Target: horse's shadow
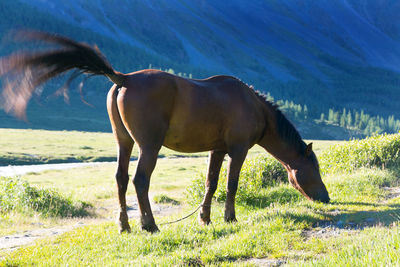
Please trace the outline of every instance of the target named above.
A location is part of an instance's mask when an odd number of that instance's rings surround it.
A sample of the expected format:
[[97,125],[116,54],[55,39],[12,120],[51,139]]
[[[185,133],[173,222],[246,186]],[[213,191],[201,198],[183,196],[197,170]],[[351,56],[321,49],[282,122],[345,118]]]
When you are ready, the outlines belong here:
[[314,228],[318,227],[325,228],[329,227],[334,228],[344,229],[361,230],[367,227],[380,226],[387,227],[395,223],[400,221],[400,204],[369,203],[357,202],[339,202],[335,201],[327,205],[342,205],[340,206],[353,205],[384,208],[379,210],[357,210],[353,211],[345,210],[339,208],[333,211],[318,210],[314,210],[314,213],[321,215],[326,219],[320,220],[316,219],[315,216],[305,214],[301,214],[289,212],[279,215],[284,217],[289,218],[298,222],[306,222]]

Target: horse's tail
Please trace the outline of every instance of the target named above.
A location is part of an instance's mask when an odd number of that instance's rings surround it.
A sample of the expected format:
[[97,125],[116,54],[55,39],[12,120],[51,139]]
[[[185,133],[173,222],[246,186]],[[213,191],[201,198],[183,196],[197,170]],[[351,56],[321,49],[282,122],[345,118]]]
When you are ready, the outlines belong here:
[[28,102],[36,88],[50,79],[70,70],[75,69],[75,71],[67,82],[64,91],[65,97],[70,82],[79,75],[84,73],[92,75],[102,75],[106,76],[117,85],[122,86],[125,80],[125,75],[115,71],[100,51],[97,46],[93,46],[83,43],[79,43],[65,37],[41,32],[22,32],[17,35],[20,39],[32,41],[41,41],[51,45],[56,45],[59,47],[39,52],[18,52],[4,58],[0,58],[0,76],[5,76],[3,83],[4,90],[2,96],[3,107],[7,112],[11,112],[21,118],[25,118],[25,112]]

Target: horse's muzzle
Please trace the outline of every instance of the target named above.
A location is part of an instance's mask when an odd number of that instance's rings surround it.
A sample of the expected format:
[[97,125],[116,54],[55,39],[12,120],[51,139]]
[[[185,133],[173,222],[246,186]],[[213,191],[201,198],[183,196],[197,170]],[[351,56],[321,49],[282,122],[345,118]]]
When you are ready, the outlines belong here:
[[323,203],[328,203],[330,202],[330,198],[328,192],[326,191],[321,193],[320,193],[316,196],[312,198],[315,201],[319,201]]

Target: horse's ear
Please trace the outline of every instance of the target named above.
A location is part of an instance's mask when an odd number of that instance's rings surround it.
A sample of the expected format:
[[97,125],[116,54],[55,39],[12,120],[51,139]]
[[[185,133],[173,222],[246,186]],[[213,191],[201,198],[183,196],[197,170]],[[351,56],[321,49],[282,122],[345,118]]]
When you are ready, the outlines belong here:
[[310,156],[313,150],[312,149],[312,145],[313,143],[312,142],[308,144],[306,148],[306,156]]

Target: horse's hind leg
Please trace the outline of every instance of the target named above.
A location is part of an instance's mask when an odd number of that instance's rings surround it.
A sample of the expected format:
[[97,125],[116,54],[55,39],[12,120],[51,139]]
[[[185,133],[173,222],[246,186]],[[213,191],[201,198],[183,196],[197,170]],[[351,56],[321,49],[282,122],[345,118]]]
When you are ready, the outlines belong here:
[[134,142],[123,124],[117,107],[116,100],[118,92],[118,88],[114,85],[110,90],[108,94],[107,101],[107,108],[113,132],[117,142],[118,146],[118,165],[115,177],[116,177],[118,194],[119,204],[120,208],[119,213],[117,218],[117,222],[119,226],[119,231],[122,232],[126,231],[129,232],[131,231],[128,220],[126,201],[126,193],[129,180],[128,170],[129,166],[130,158]]
[[206,181],[205,184],[205,188],[206,192],[203,200],[199,215],[199,220],[201,224],[205,225],[210,223],[210,215],[212,198],[217,188],[219,175],[221,166],[226,152],[216,151],[210,151],[209,156],[209,162]]
[[246,148],[237,147],[232,149],[228,152],[229,156],[228,169],[227,194],[225,205],[225,209],[224,220],[227,222],[231,222],[236,221],[235,212],[235,196],[237,191],[238,185],[239,176],[242,165],[246,157],[248,149]]
[[141,219],[142,229],[146,230],[150,232],[155,232],[160,231],[155,223],[150,204],[148,195],[150,180],[151,175],[155,167],[160,147],[140,147],[140,153],[136,173],[133,182],[135,186],[136,191],[141,215]]
[[134,142],[132,140],[131,142],[119,143],[118,164],[116,175],[117,186],[118,190],[119,205],[120,207],[119,214],[117,218],[120,233],[125,231],[129,232],[131,231],[128,220],[126,200],[126,193],[129,180],[128,170],[129,166],[130,157],[132,150]]

